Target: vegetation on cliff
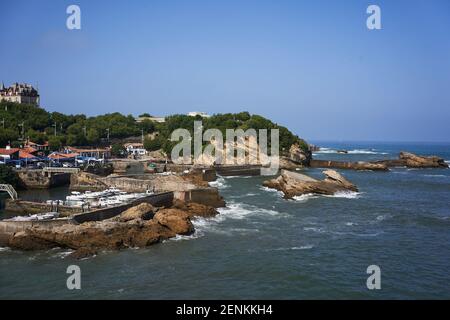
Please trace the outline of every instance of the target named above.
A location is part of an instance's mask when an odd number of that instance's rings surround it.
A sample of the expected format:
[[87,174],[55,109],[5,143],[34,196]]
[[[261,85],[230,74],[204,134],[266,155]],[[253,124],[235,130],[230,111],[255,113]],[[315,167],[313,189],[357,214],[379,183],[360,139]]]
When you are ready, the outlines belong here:
[[[48,112],[42,108],[31,105],[4,102],[0,102],[0,120],[4,120],[4,126],[0,127],[0,147],[10,143],[14,146],[19,144],[18,140],[23,136],[37,143],[49,141],[50,149],[57,150],[63,145],[82,146],[95,146],[110,143],[106,139],[116,140],[148,134],[158,131],[159,135],[154,139],[146,139],[145,146],[147,150],[156,150],[161,148],[166,152],[170,152],[174,143],[170,141],[170,135],[175,129],[184,128],[193,133],[194,121],[202,120],[204,130],[211,128],[220,129],[225,137],[225,129],[241,129],[246,130],[250,128],[257,129],[279,129],[281,150],[288,150],[292,144],[296,143],[305,151],[308,147],[305,141],[292,133],[286,128],[258,115],[252,115],[248,112],[216,114],[208,118],[194,117],[179,114],[166,117],[166,123],[159,123],[148,120],[137,122],[133,115],[123,115],[119,113],[114,113],[89,117],[81,114],[73,115],[67,115],[57,112]],[[140,116],[148,116],[147,112]]]
[[19,178],[17,172],[14,171],[11,167],[3,165],[0,165],[0,184],[10,184],[14,187],[18,187],[19,185]]

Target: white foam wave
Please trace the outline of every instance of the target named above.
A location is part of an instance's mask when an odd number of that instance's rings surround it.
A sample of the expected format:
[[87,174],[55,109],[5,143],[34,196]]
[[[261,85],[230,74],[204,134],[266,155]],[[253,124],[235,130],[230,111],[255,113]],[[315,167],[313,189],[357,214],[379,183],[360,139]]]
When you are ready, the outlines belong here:
[[315,246],[311,245],[304,245],[306,246],[292,247],[282,247],[280,248],[270,249],[267,251],[280,251],[297,250],[306,250],[311,249]]
[[320,150],[315,152],[313,155],[322,154],[380,154],[384,155],[389,153],[383,152],[379,152],[374,150],[360,149],[349,150],[346,152],[338,152],[340,151],[336,149],[322,148]]
[[264,186],[259,186],[259,188],[260,190],[272,193],[275,193],[282,197],[284,196],[283,192],[280,191],[275,189]]
[[310,199],[317,198],[318,196],[318,195],[311,193],[307,193],[309,194],[298,195],[300,196],[294,196],[293,199],[300,202],[305,202]]
[[228,187],[228,186],[224,178],[223,177],[219,177],[214,181],[208,182],[209,186],[218,188],[219,189],[224,189]]
[[[169,241],[183,241],[196,239],[201,237],[204,235],[202,231],[200,231],[196,230],[193,234],[189,235],[180,235],[178,234],[174,237],[169,239]],[[194,225],[195,228],[195,221],[192,221]]]
[[340,191],[342,192],[338,192],[333,195],[323,195],[326,197],[340,198],[353,199],[357,199],[361,197],[361,193],[360,192],[346,191]]
[[0,247],[0,252],[10,251],[10,248],[8,247]]
[[357,223],[353,222],[346,222],[345,224],[346,226],[350,226],[359,225]]
[[64,250],[66,251],[62,251],[57,253],[52,256],[52,258],[59,258],[63,259],[70,255],[70,254],[74,252],[73,250]]
[[443,178],[447,177],[448,177],[448,176],[441,174],[426,174],[423,176],[430,177],[436,177],[440,178],[445,177]]

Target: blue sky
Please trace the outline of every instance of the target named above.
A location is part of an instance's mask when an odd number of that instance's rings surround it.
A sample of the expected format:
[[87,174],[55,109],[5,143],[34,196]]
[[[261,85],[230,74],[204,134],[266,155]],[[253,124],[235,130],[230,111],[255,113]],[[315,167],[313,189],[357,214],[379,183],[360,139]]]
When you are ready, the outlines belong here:
[[[283,1],[246,0],[200,1],[64,1],[44,0],[38,1],[0,0],[0,62],[0,81],[38,83],[43,107],[51,111],[92,115],[116,111],[135,115],[146,112],[156,115],[202,111],[213,113],[233,112],[245,110],[263,115],[285,126],[306,139],[401,141],[450,141],[450,1]],[[366,9],[372,3],[381,7],[382,30],[369,31],[366,27]],[[75,3],[81,7],[82,29],[70,31],[66,27],[66,7]]]

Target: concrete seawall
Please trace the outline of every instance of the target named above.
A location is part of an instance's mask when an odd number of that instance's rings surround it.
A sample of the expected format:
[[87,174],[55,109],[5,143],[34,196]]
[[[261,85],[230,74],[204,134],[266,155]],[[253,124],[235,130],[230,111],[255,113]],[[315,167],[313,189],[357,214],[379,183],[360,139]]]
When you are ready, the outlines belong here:
[[109,207],[101,209],[94,210],[89,212],[77,214],[72,217],[77,223],[81,223],[91,221],[98,221],[108,219],[113,217],[117,215],[130,208],[142,203],[148,203],[156,207],[162,207],[160,206],[168,207],[172,205],[173,203],[174,196],[173,192],[165,192],[167,193],[162,193],[148,196],[144,198],[139,199],[131,203],[119,206],[113,207]]
[[70,173],[57,173],[45,172],[39,169],[40,170],[21,170],[17,171],[20,180],[23,186],[27,188],[34,189],[45,189],[58,186],[67,185],[70,183]]
[[63,218],[59,219],[50,220],[42,221],[0,221],[0,246],[7,246],[10,237],[14,234],[36,226],[42,228],[51,229],[51,228],[71,223],[76,223],[72,219],[68,218]]

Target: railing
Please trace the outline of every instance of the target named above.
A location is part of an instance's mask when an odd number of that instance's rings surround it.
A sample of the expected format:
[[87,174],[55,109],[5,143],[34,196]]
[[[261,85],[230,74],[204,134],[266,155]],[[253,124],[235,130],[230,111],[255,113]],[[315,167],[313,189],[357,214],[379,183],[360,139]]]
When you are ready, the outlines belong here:
[[18,195],[16,191],[12,185],[8,184],[0,184],[0,191],[6,191],[10,196],[13,200],[17,200],[18,199]]
[[78,173],[80,170],[80,168],[73,168],[55,167],[45,167],[41,170],[43,170],[43,172],[56,173]]

